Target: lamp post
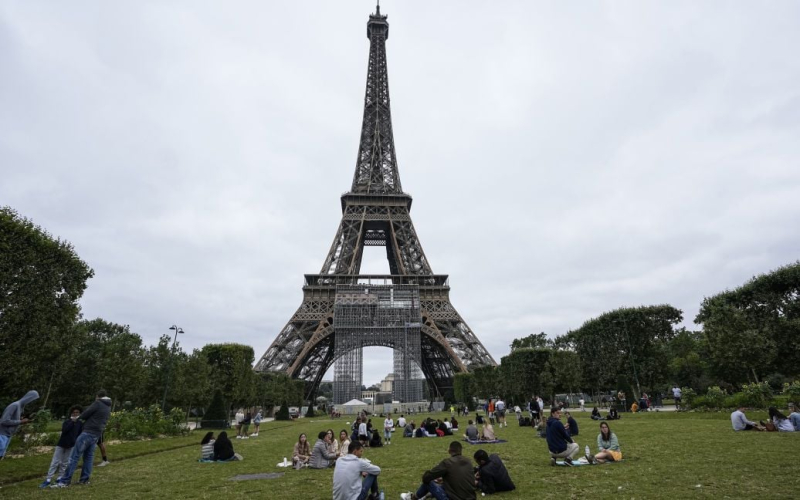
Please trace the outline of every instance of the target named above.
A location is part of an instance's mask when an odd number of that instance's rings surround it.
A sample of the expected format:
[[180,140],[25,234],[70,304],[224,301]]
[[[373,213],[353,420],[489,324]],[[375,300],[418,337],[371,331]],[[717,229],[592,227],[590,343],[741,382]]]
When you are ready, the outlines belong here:
[[165,412],[165,407],[171,373],[171,370],[174,359],[174,353],[178,334],[183,334],[184,332],[181,328],[173,324],[169,329],[175,331],[174,341],[172,346],[170,359],[168,363],[167,371],[167,375],[165,383],[165,388],[162,403],[162,412]]

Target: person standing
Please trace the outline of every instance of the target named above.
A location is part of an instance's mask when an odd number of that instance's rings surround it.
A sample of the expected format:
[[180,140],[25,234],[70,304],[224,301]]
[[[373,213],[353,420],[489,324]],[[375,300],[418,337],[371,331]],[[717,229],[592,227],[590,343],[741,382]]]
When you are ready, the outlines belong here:
[[94,451],[99,437],[103,434],[111,412],[111,399],[107,397],[104,389],[97,392],[96,400],[78,417],[84,422],[82,432],[78,437],[72,451],[66,471],[51,487],[68,487],[80,459],[84,458],[79,482],[85,485],[89,483],[93,465]]
[[73,406],[70,410],[70,417],[63,422],[61,434],[53,455],[45,480],[40,484],[40,488],[44,488],[49,487],[53,476],[57,478],[61,476],[65,471],[68,464],[71,451],[74,446],[76,441],[82,430],[83,425],[78,419],[81,413],[82,408],[78,406]]
[[257,437],[259,433],[260,425],[263,418],[262,414],[260,410],[258,410],[253,420],[253,423],[255,431],[251,436]]
[[242,439],[249,439],[248,433],[250,424],[252,420],[252,414],[248,411],[242,421],[241,427],[242,427],[241,433]]
[[32,390],[24,395],[21,399],[10,404],[5,408],[0,419],[0,460],[2,460],[13,436],[21,425],[26,425],[32,421],[27,418],[23,418],[23,414],[24,406],[37,400],[39,397],[38,391]]
[[[476,500],[474,470],[470,460],[462,456],[462,446],[460,442],[452,441],[448,449],[449,457],[443,460],[437,465],[424,473],[421,484],[416,493],[401,493],[401,500],[414,500],[425,497],[429,493],[434,499],[464,500]],[[441,482],[436,481],[441,478]]]
[[500,427],[507,427],[507,423],[505,419],[506,409],[506,405],[504,401],[500,398],[495,404],[495,408],[497,415],[497,420]]
[[682,399],[682,392],[681,388],[676,385],[672,388],[672,391],[675,404],[676,410],[680,410],[681,409]]
[[572,458],[579,452],[579,445],[573,441],[571,437],[560,420],[561,414],[561,410],[557,407],[553,407],[550,412],[551,416],[547,421],[546,435],[548,447],[551,455],[551,465],[556,465],[556,458],[564,458],[565,465],[572,466]]
[[581,397],[579,400],[580,411],[584,412],[585,410],[585,401],[584,397]]
[[387,415],[384,424],[384,438],[385,444],[390,445],[391,441],[392,432],[394,427],[394,423],[390,415]]
[[239,409],[235,415],[236,428],[237,432],[236,439],[242,439],[242,424],[245,417],[242,409]]
[[370,461],[362,458],[363,452],[363,446],[357,441],[353,441],[348,445],[347,454],[337,459],[333,476],[333,500],[364,500],[369,497],[378,498],[378,486],[377,477],[381,471],[380,467],[372,465]]

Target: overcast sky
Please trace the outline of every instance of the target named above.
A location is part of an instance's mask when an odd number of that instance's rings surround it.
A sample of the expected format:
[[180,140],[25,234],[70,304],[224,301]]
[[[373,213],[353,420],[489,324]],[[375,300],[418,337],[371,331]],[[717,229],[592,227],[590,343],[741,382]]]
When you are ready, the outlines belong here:
[[[402,185],[414,198],[412,218],[434,272],[450,275],[452,303],[498,361],[514,338],[541,331],[558,336],[611,308],[668,303],[681,309],[690,328],[702,298],[739,285],[753,276],[798,260],[800,247],[800,3],[794,1],[520,2],[384,0],[382,10],[391,25],[387,47],[395,140]],[[75,247],[95,273],[81,302],[84,315],[129,325],[151,345],[175,323],[186,331],[180,345],[189,349],[218,341],[251,344],[258,359],[301,303],[303,273],[318,273],[341,218],[339,196],[350,188],[359,140],[368,52],[365,24],[375,5],[371,0],[339,2],[61,1],[0,1],[0,204],[12,207]],[[388,372],[389,349],[367,349],[365,383],[376,382]],[[362,273],[389,273],[384,248],[368,248]]]

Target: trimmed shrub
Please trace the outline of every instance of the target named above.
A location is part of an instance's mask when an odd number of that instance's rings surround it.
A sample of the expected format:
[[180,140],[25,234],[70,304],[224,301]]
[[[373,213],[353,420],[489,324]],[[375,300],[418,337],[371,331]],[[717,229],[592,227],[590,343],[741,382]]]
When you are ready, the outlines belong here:
[[291,419],[289,412],[289,406],[285,401],[276,413],[275,416],[275,420],[280,420],[287,421]]
[[132,410],[124,410],[112,413],[107,424],[106,433],[109,437],[125,440],[132,440],[156,437],[160,435],[180,435],[189,432],[183,424],[184,414],[180,408],[173,408],[169,414],[163,414],[159,405],[152,405],[147,408],[136,408]]
[[201,421],[201,428],[222,429],[227,429],[230,425],[226,408],[221,392],[218,388],[215,392],[209,408],[204,414]]

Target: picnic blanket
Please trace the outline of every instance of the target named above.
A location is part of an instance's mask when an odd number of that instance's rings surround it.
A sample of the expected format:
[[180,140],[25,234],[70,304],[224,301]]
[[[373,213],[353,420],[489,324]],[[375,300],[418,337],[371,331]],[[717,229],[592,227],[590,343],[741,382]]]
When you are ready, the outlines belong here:
[[466,438],[462,439],[472,445],[485,444],[491,444],[504,443],[508,441],[506,440],[497,439],[491,440],[470,440]]
[[[588,460],[584,457],[575,460],[573,460],[572,466],[576,466],[591,465]],[[563,460],[558,460],[556,463],[557,466],[566,466],[566,465]],[[608,462],[604,462],[607,463],[619,463],[616,461],[610,461]],[[622,460],[618,461],[621,462]]]

